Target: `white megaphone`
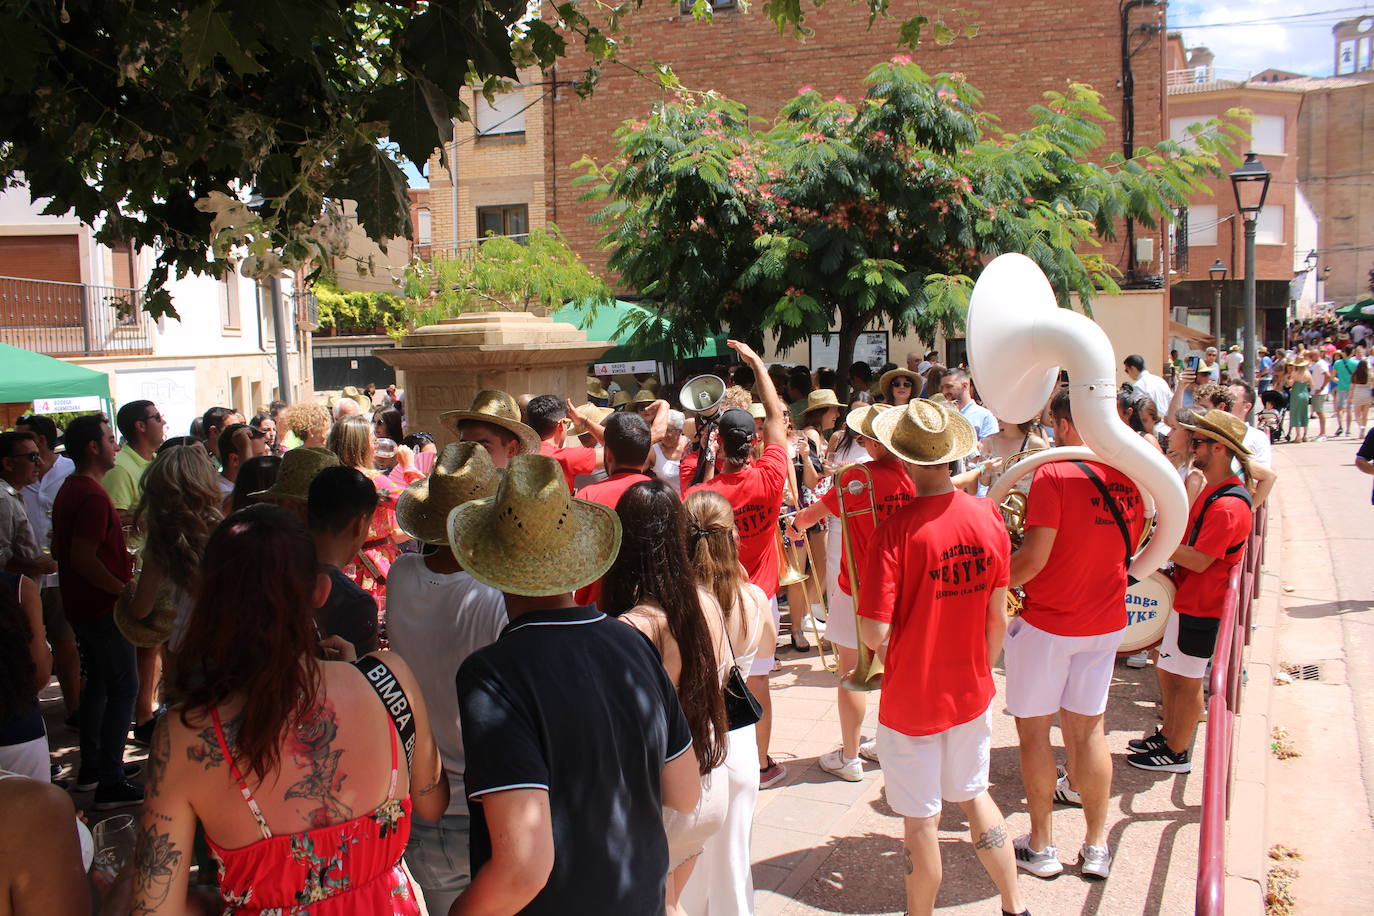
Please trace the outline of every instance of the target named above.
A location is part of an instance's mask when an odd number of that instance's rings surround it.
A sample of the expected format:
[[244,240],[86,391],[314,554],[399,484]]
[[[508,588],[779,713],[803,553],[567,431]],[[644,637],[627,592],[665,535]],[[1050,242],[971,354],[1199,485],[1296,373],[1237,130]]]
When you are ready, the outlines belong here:
[[705,416],[713,415],[717,411],[726,389],[726,383],[719,377],[707,374],[698,376],[685,383],[680,392],[679,400],[684,409]]
[[[972,293],[967,320],[967,344],[971,371],[985,406],[1004,422],[1019,423],[1038,416],[1054,389],[1060,366],[1068,370],[1074,424],[1092,457],[1126,474],[1141,492],[1147,513],[1153,508],[1157,514],[1156,527],[1147,545],[1131,560],[1130,575],[1141,580],[1166,563],[1182,539],[1189,510],[1181,478],[1168,460],[1120,420],[1116,407],[1115,354],[1109,339],[1097,324],[1077,312],[1059,308],[1053,290],[1041,269],[1025,255],[1010,253],[995,257],[983,270]],[[1052,448],[1026,457],[997,479],[987,496],[998,506],[1018,480],[1048,461],[1089,458],[1083,448]]]

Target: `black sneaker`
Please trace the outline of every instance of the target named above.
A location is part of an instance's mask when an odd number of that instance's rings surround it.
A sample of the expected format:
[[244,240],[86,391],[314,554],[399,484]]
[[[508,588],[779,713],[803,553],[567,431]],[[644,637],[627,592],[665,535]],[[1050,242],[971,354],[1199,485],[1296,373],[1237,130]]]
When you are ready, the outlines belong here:
[[[85,792],[97,788],[99,784],[98,778],[92,774],[86,768],[82,768],[76,777],[75,790],[79,792]],[[141,774],[143,768],[141,764],[135,763],[124,763],[124,776],[126,780],[134,778]]]
[[1153,750],[1127,756],[1126,761],[1134,767],[1145,770],[1183,774],[1191,772],[1191,763],[1189,751],[1175,753],[1167,748],[1159,750]]
[[112,785],[99,787],[95,793],[93,808],[100,811],[141,804],[144,800],[144,791],[142,787],[125,779]]
[[1155,732],[1151,735],[1143,739],[1132,739],[1128,741],[1128,747],[1133,751],[1140,753],[1167,749],[1167,742],[1157,727]]
[[163,711],[160,710],[144,723],[132,726],[131,731],[132,743],[145,748],[149,748],[153,731]]

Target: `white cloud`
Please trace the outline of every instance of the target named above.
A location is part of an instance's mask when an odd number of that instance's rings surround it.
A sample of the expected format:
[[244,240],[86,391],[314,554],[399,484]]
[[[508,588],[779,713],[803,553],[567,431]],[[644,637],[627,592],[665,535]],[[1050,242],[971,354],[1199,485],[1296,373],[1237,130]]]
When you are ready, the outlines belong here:
[[[1338,22],[1360,15],[1358,5],[1350,0],[1327,1],[1322,8],[1341,11],[1278,22],[1181,29],[1186,47],[1207,46],[1215,56],[1214,66],[1227,76],[1231,70],[1255,73],[1271,67],[1316,76],[1331,76],[1334,54],[1331,28]],[[1174,0],[1168,6],[1168,25],[1171,30],[1207,23],[1245,23],[1317,11],[1296,7],[1286,0],[1250,0],[1244,3],[1211,3],[1200,0]],[[1374,15],[1374,4],[1365,5]]]

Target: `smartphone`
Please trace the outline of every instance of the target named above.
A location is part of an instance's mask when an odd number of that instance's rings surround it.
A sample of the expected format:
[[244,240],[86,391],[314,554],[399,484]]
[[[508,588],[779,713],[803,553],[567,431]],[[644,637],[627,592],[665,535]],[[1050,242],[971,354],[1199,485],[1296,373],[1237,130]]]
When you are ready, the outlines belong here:
[[1186,362],[1186,368],[1190,371],[1196,372],[1200,364],[1200,358],[1197,356],[1189,356]]

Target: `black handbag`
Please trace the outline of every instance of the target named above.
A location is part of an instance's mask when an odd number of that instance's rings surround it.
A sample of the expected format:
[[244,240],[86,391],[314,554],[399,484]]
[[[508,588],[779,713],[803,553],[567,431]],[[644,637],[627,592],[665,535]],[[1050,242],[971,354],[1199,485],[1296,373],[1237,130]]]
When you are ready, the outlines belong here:
[[746,680],[738,665],[734,664],[735,657],[728,629],[728,623],[721,609],[722,626],[731,656],[731,669],[722,688],[727,722],[727,730],[732,731],[755,724],[762,718],[763,712],[762,706],[747,685]]

